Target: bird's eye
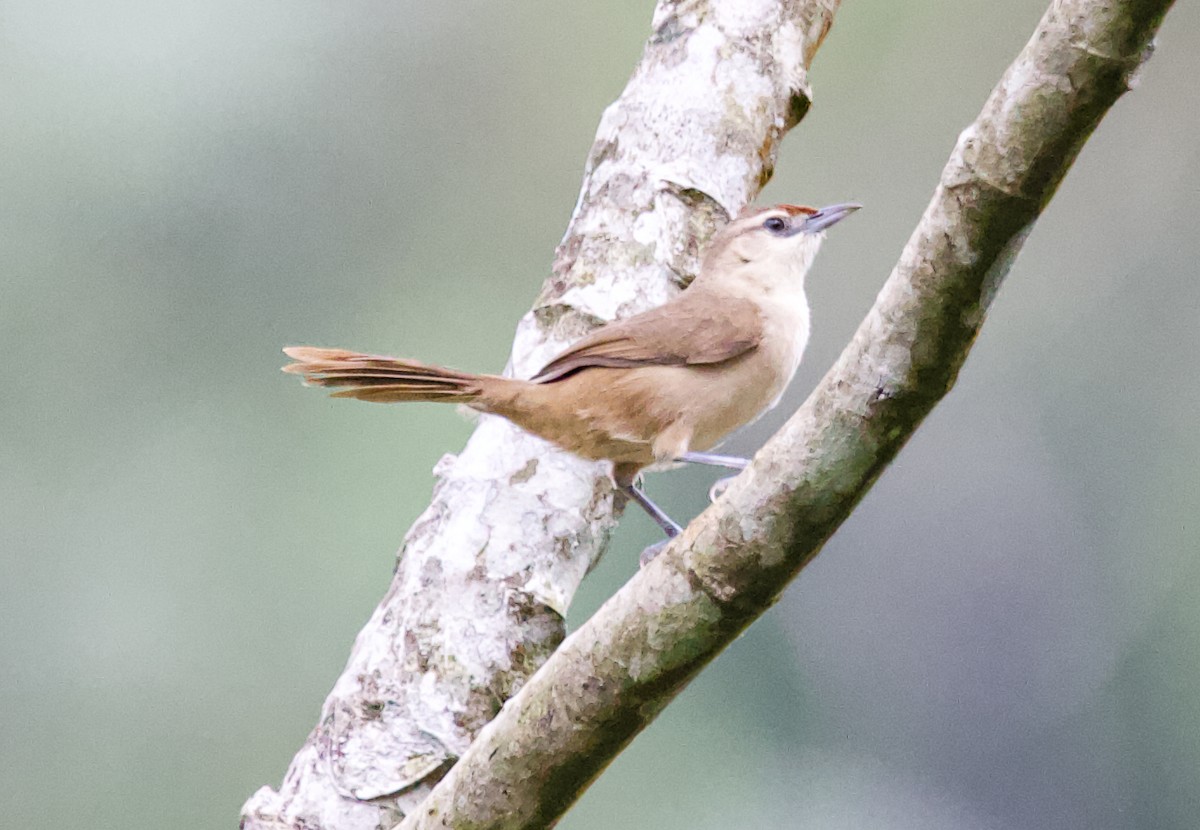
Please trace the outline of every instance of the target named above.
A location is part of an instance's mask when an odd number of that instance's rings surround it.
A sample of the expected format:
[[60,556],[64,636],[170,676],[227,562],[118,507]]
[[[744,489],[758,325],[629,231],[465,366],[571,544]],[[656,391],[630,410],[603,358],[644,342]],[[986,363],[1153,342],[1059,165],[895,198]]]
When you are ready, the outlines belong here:
[[787,227],[787,223],[780,217],[769,217],[763,224],[763,228],[773,233],[782,232]]

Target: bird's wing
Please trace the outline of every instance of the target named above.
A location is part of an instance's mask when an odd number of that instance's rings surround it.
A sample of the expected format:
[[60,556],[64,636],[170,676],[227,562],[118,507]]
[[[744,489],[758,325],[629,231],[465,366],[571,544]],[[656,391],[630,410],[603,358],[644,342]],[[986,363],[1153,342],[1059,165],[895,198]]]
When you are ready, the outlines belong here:
[[557,381],[582,369],[594,367],[623,368],[653,365],[691,365],[720,363],[755,349],[761,340],[763,325],[758,305],[746,299],[708,297],[706,302],[697,302],[685,291],[680,297],[664,306],[601,327],[570,347],[544,367],[532,380],[541,383]]

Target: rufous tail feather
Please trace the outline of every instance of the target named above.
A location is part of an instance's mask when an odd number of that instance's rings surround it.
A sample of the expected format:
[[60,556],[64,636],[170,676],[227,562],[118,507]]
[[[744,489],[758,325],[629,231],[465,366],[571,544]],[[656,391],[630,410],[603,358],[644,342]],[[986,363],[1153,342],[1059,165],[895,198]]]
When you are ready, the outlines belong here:
[[287,347],[282,350],[296,362],[283,367],[284,372],[301,375],[307,385],[327,387],[342,387],[331,396],[383,403],[421,401],[471,404],[479,400],[487,383],[506,380],[495,376],[478,375],[426,364],[411,360],[359,353],[345,350],[308,347]]

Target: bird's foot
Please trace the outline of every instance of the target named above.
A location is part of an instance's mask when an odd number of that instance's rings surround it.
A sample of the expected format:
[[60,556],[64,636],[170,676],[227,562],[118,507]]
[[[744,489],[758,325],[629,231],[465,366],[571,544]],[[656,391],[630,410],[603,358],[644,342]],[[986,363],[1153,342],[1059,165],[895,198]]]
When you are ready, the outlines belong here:
[[708,495],[711,502],[715,502],[725,491],[734,480],[735,476],[728,476],[718,480],[710,487]]
[[639,556],[639,568],[643,568],[652,560],[662,552],[671,541],[671,538],[667,538],[645,548]]

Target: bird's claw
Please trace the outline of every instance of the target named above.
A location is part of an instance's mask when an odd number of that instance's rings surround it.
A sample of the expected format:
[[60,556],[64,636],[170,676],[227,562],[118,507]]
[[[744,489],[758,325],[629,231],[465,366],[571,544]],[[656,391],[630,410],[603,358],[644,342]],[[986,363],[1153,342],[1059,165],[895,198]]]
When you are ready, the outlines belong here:
[[652,560],[663,551],[670,542],[672,538],[668,538],[660,541],[645,548],[639,556],[639,568],[645,567]]
[[717,480],[710,488],[708,493],[710,502],[715,502],[725,491],[735,478],[735,476],[729,476]]

